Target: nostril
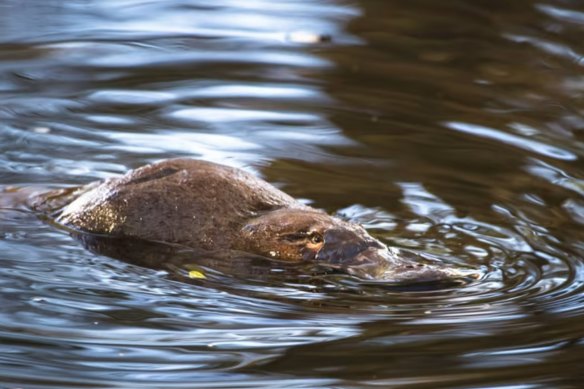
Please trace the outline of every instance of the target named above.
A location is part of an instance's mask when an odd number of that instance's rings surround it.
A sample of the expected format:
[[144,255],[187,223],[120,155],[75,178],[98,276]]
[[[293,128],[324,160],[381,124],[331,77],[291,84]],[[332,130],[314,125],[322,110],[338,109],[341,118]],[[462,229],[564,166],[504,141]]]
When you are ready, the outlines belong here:
[[412,269],[415,267],[412,265],[406,265],[406,268],[408,269]]
[[423,267],[426,265],[422,264],[418,264],[415,266],[419,267]]

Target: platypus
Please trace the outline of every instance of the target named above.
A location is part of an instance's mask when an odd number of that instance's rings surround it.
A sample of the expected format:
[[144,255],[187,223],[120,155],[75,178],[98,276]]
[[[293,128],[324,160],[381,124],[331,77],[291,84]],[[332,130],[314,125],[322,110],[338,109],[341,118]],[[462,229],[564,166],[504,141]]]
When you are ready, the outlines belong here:
[[397,283],[445,281],[466,277],[467,273],[449,267],[423,263],[403,257],[398,249],[389,247],[370,235],[361,225],[330,216],[325,212],[303,204],[265,181],[240,169],[200,160],[181,158],[162,161],[132,170],[120,177],[112,178],[80,188],[72,201],[63,206],[55,221],[81,232],[123,238],[172,243],[208,251],[237,250],[281,261],[296,262],[316,261],[325,267],[366,279],[378,279]]

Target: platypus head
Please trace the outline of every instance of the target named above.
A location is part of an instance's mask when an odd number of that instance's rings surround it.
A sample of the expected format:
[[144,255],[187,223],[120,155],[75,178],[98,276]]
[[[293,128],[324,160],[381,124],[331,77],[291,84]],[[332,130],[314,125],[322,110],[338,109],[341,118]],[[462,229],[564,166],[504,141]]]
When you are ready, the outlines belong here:
[[294,262],[315,261],[326,267],[336,269],[366,279],[372,279],[398,283],[407,283],[449,281],[467,277],[469,273],[444,266],[431,265],[403,257],[398,249],[389,248],[378,240],[369,235],[362,226],[344,221],[316,210],[299,208],[300,209],[282,209],[266,213],[249,221],[242,229],[240,239],[235,248],[275,259]]

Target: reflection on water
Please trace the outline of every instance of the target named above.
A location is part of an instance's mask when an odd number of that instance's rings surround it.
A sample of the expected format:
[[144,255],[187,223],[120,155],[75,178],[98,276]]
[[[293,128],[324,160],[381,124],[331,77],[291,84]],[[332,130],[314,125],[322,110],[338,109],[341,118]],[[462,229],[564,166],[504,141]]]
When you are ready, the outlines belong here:
[[479,282],[433,290],[389,289],[338,275],[312,275],[310,268],[290,270],[253,264],[254,275],[201,267],[206,279],[144,267],[91,253],[62,231],[13,206],[5,194],[0,200],[0,286],[0,386],[38,388],[94,386],[157,387],[502,387],[557,388],[580,387],[584,307],[584,199],[582,120],[584,7],[576,1],[372,1],[196,1],[0,1],[0,185],[23,187],[69,187],[108,177],[152,161],[175,156],[197,157],[241,167],[260,174],[300,200],[361,223],[383,241],[435,261],[481,269],[485,274]]

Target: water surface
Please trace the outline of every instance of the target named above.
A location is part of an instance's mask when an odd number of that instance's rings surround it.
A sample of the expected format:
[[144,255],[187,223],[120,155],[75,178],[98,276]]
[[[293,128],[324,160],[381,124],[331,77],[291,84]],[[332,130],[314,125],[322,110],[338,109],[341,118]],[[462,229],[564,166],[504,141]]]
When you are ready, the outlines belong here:
[[0,0],[0,182],[2,186],[57,188],[80,185],[165,158],[187,156],[223,163],[253,171],[302,201],[360,223],[384,242],[449,264],[480,269],[485,275],[479,282],[435,290],[391,289],[341,276],[316,277],[279,275],[277,266],[261,277],[205,269],[207,278],[183,282],[173,274],[91,253],[65,232],[24,211],[0,210],[0,386],[12,388],[99,387],[236,387],[565,388],[581,386],[584,337],[584,183],[583,102],[584,5],[572,0],[518,1],[278,1],[32,1]]

